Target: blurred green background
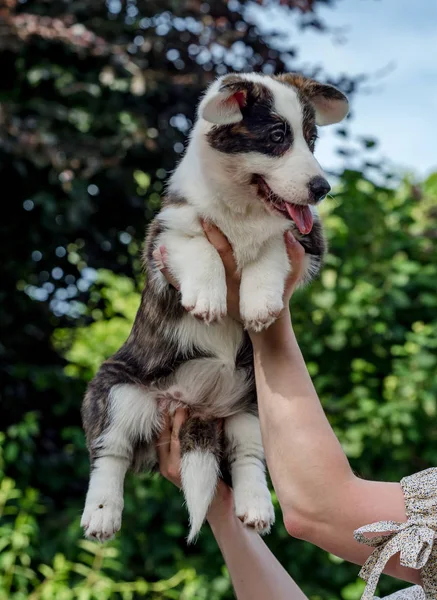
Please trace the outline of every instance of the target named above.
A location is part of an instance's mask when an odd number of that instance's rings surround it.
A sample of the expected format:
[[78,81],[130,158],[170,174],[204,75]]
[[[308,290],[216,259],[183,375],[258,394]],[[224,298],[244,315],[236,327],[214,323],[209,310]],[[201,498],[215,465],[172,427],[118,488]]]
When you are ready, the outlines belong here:
[[[230,581],[215,542],[206,526],[195,546],[186,547],[187,517],[179,492],[168,482],[151,475],[127,476],[123,528],[115,541],[103,546],[82,539],[79,521],[87,485],[88,459],[78,413],[85,386],[103,359],[117,349],[128,334],[137,308],[142,282],[139,254],[146,226],[159,207],[165,179],[181,155],[200,92],[215,75],[234,70],[285,71],[299,68],[295,49],[273,33],[265,34],[247,17],[251,2],[240,0],[82,1],[4,0],[0,7],[0,41],[2,76],[0,82],[0,163],[3,215],[0,225],[2,244],[1,345],[2,408],[0,442],[0,600],[98,600],[122,598],[225,600],[233,597]],[[322,209],[331,248],[320,279],[294,297],[293,312],[298,338],[326,411],[357,473],[374,479],[394,480],[437,463],[437,309],[437,173],[421,181],[394,173],[370,156],[378,144],[371,136],[355,139],[362,167],[331,172],[336,191]],[[276,526],[265,541],[312,600],[357,600],[365,585],[357,579],[358,568],[287,535],[278,509]],[[281,3],[297,27],[327,35],[327,27],[318,12],[321,5],[337,10],[334,0],[289,0]],[[352,73],[333,78],[315,65],[305,71],[342,88],[353,100],[366,76]],[[336,128],[339,154],[347,158],[345,146],[351,136],[348,120]],[[381,596],[400,588],[400,584],[385,578],[380,585]]]

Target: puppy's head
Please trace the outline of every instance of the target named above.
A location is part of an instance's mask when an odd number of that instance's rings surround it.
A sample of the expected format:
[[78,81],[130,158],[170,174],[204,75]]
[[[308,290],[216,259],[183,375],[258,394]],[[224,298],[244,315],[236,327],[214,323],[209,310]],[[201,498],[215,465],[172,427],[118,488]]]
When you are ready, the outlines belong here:
[[[294,222],[300,233],[306,234],[311,231],[313,220],[311,205],[316,205],[331,190],[318,163],[313,155],[318,126],[333,124],[342,120],[348,113],[348,102],[344,94],[332,86],[320,83],[296,74],[286,74],[272,77],[256,74],[232,74],[218,79],[207,91],[200,104],[198,116],[204,123],[203,133],[210,148],[221,156],[219,164],[233,181],[252,186],[256,202],[260,202],[266,210]],[[242,201],[247,202],[247,196]]]

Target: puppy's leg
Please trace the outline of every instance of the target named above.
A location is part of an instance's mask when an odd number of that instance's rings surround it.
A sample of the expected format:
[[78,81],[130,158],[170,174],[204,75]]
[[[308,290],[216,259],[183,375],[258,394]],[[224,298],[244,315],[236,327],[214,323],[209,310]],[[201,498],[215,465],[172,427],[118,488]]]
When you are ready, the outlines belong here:
[[180,284],[182,306],[195,317],[209,323],[219,320],[227,314],[226,299],[227,291],[223,264],[216,250],[208,241],[203,234],[190,237],[172,230],[168,230],[159,237],[159,243],[166,247],[168,255],[168,267]]
[[108,415],[108,424],[102,435],[91,444],[91,452],[93,463],[87,496],[81,523],[86,537],[104,542],[109,539],[120,529],[122,512],[124,503],[123,498],[124,477],[133,457],[133,448],[136,442],[151,442],[154,433],[160,428],[159,409],[153,394],[136,385],[121,384],[111,387],[107,405]]
[[283,307],[283,297],[285,280],[290,270],[289,260],[286,252],[285,243],[282,236],[271,240],[263,247],[256,261],[247,265],[243,269],[240,290],[240,313],[246,329],[259,331],[267,327],[275,321]]
[[240,413],[226,419],[224,426],[225,434],[227,441],[227,456],[230,466],[236,514],[246,525],[252,527],[259,533],[268,533],[275,518],[271,497],[266,481],[264,457],[258,416],[247,413]]

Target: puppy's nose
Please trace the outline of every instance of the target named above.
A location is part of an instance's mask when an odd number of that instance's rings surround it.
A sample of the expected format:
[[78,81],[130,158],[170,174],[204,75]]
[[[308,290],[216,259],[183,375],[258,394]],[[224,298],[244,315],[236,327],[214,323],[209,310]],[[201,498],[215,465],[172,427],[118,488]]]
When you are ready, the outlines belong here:
[[318,203],[328,194],[331,189],[330,185],[324,178],[320,176],[316,176],[309,181],[308,185],[310,192],[311,198],[314,202]]

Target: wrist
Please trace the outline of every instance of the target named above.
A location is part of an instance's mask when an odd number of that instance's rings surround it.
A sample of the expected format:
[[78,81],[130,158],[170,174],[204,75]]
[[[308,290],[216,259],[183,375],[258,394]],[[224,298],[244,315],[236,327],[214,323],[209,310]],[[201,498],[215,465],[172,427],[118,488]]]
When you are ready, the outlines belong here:
[[279,347],[283,344],[288,344],[294,337],[294,332],[292,327],[291,316],[289,311],[286,307],[275,322],[268,328],[260,332],[248,332],[255,352],[265,346],[272,346]]
[[216,493],[210,506],[207,515],[207,520],[213,530],[216,530],[220,524],[229,520],[229,518],[234,516],[234,507],[232,490],[221,480],[220,480],[217,487]]

